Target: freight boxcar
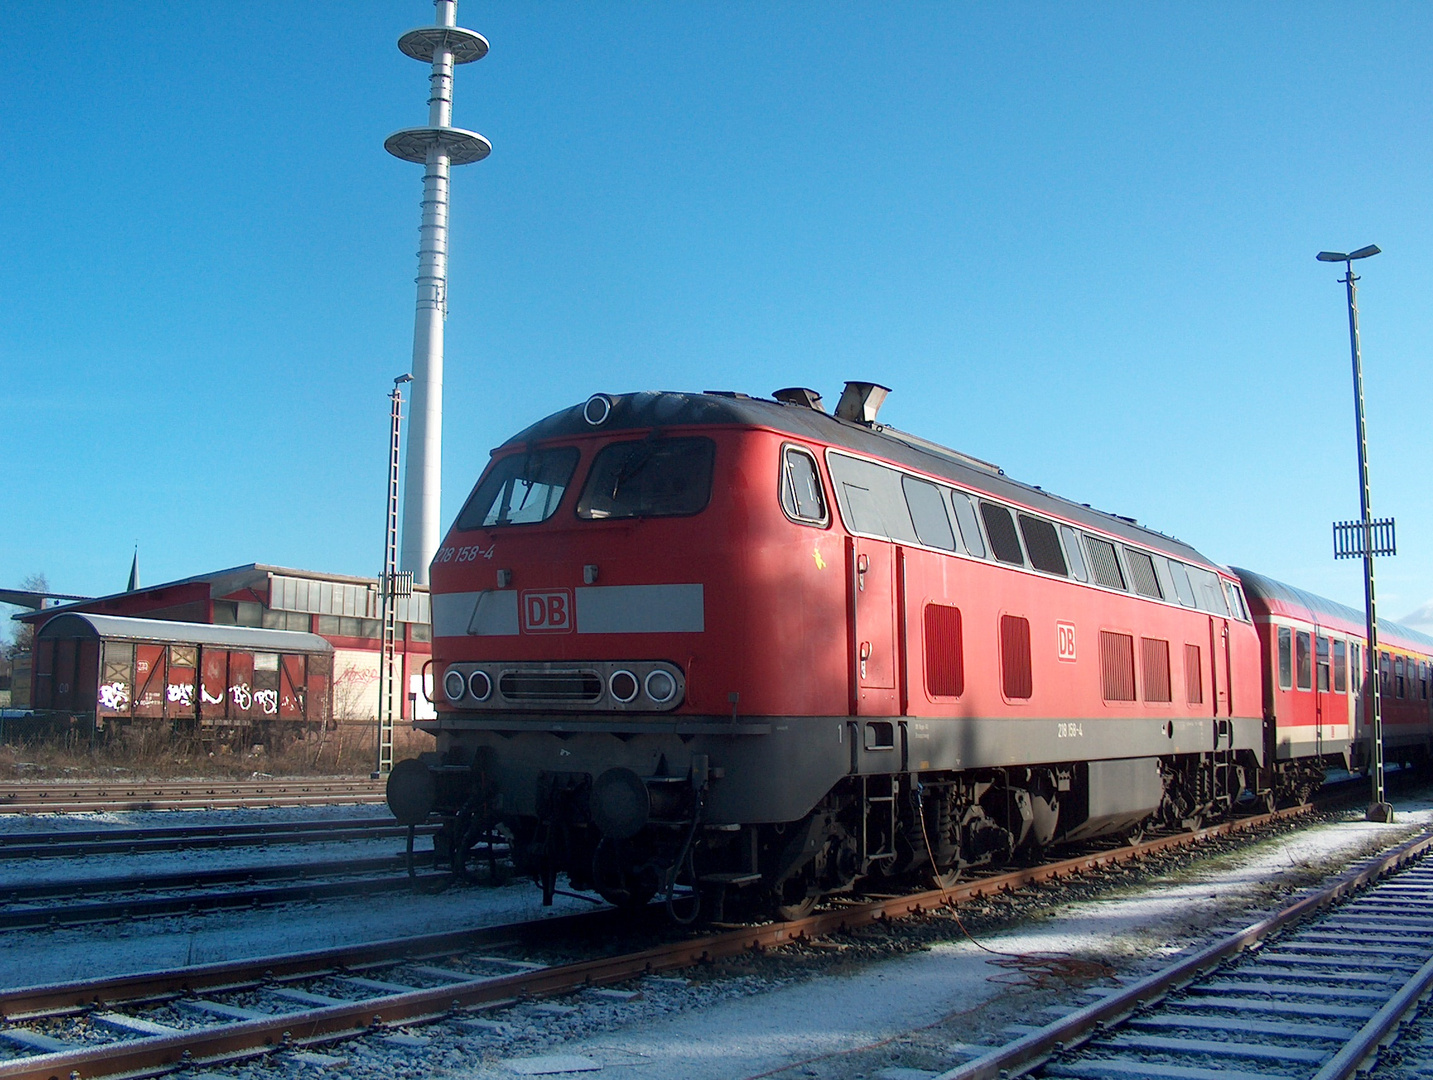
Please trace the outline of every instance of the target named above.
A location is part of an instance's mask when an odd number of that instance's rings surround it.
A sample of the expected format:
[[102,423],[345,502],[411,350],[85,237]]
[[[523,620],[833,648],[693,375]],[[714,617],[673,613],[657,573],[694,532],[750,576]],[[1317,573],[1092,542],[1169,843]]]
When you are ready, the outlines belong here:
[[216,737],[237,736],[242,732],[319,728],[332,720],[333,646],[313,633],[72,613],[49,620],[37,634],[34,653],[33,708],[42,715],[71,717],[99,732],[134,721],[169,721],[177,730]]

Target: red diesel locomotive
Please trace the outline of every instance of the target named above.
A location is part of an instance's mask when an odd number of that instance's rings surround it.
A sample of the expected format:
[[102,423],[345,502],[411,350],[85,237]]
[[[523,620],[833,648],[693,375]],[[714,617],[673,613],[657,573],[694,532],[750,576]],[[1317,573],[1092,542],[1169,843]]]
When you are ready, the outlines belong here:
[[[780,390],[769,401],[732,393],[599,395],[536,423],[498,448],[431,565],[437,719],[416,724],[437,737],[436,750],[394,767],[388,801],[401,822],[440,819],[439,851],[461,869],[477,839],[501,827],[519,866],[538,877],[550,902],[558,873],[618,904],[642,904],[660,892],[678,918],[737,896],[765,900],[786,917],[859,880],[922,871],[941,878],[1060,842],[1139,829],[1152,818],[1189,827],[1225,812],[1247,791],[1268,803],[1298,796],[1350,753],[1354,704],[1345,669],[1356,628],[1331,605],[1298,608],[1281,585],[1226,570],[1175,539],[1009,479],[999,468],[875,422],[885,388],[849,382],[833,416],[808,389]],[[1410,631],[1390,645],[1423,674],[1421,712],[1406,727],[1428,737],[1428,641]],[[1300,692],[1316,703],[1313,725],[1280,679],[1286,629]],[[1346,690],[1301,691],[1316,654],[1318,682]]]

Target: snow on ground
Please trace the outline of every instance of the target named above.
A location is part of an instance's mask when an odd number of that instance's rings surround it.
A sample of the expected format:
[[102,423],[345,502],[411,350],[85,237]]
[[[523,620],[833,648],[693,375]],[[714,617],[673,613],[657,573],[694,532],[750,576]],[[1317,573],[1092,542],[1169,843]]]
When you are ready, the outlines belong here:
[[[1010,955],[1061,953],[1109,963],[1124,979],[1141,975],[1183,949],[1202,944],[1220,930],[1241,926],[1351,862],[1433,825],[1433,796],[1398,801],[1396,825],[1367,824],[1357,815],[1268,838],[1234,852],[1186,858],[1156,880],[1106,887],[1095,900],[1026,903],[1023,922],[1004,931],[976,931],[983,947],[964,939],[881,960],[847,965],[815,978],[748,971],[728,978],[718,970],[693,978],[640,980],[641,998],[622,1002],[525,1003],[494,1015],[490,1027],[439,1023],[412,1040],[363,1039],[330,1050],[342,1059],[326,1075],[372,1077],[455,1077],[502,1080],[544,1069],[543,1058],[566,1058],[617,1080],[754,1078],[766,1074],[844,1080],[929,1076],[979,1052],[969,1044],[995,1045],[1015,1035],[1011,1025],[1041,1025],[1106,981],[1037,987],[1009,967]],[[530,883],[519,881],[501,888],[454,888],[435,896],[395,894],[274,909],[134,921],[128,924],[0,935],[0,984],[9,987],[315,948],[531,918],[542,912],[539,893]],[[282,1054],[271,1063],[221,1070],[221,1075],[254,1080],[293,1075]],[[559,897],[553,914],[584,908],[580,901]],[[277,848],[247,850],[256,861],[288,854]],[[115,815],[115,826],[130,824],[138,815]],[[212,812],[203,821],[228,819]]]
[[[256,910],[227,911],[137,919],[130,922],[0,933],[0,989],[155,970],[448,931],[586,910],[591,904],[559,896],[551,909],[542,909],[540,892],[524,880],[498,888],[455,886],[435,895],[397,892]],[[271,866],[399,854],[405,849],[401,837],[375,840],[208,849],[129,855],[0,860],[0,901],[7,883],[32,883],[255,866]],[[385,805],[215,811],[155,811],[94,814],[0,815],[0,834],[179,826],[377,818],[389,816]],[[431,850],[431,840],[418,839],[418,854]]]
[[[962,941],[867,966],[850,974],[788,985],[754,996],[729,998],[701,1010],[621,1028],[580,1034],[524,1055],[570,1054],[592,1060],[611,1079],[664,1077],[717,1080],[759,1076],[776,1069],[784,1076],[879,1077],[883,1070],[849,1052],[938,1024],[949,1052],[944,1068],[974,1055],[959,1051],[959,1043],[1000,1043],[1015,1035],[1002,1029],[1012,1024],[1042,1025],[1052,1019],[1045,1007],[1072,996],[1009,983],[1011,971],[973,943]],[[1202,861],[1171,879],[1091,901],[1065,905],[1041,922],[982,938],[983,945],[1006,954],[1061,953],[1105,960],[1127,977],[1141,974],[1183,949],[1208,940],[1214,927],[1231,929],[1255,921],[1247,909],[1250,900],[1261,903],[1313,872],[1325,873],[1433,825],[1433,798],[1398,802],[1396,824],[1380,825],[1351,818],[1260,842],[1235,854]],[[433,1073],[499,1080],[520,1074],[522,1057],[479,1055],[487,1060],[470,1071]]]

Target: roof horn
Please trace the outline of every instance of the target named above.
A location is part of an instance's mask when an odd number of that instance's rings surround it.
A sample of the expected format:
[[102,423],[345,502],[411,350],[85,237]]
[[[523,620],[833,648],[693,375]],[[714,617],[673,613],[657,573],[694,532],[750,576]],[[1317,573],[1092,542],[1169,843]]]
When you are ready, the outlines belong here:
[[824,411],[821,396],[812,389],[801,387],[789,387],[774,391],[772,396],[776,401],[787,405],[810,408],[816,411]]
[[869,426],[874,424],[878,412],[890,389],[881,385],[869,382],[847,381],[836,409],[837,418]]

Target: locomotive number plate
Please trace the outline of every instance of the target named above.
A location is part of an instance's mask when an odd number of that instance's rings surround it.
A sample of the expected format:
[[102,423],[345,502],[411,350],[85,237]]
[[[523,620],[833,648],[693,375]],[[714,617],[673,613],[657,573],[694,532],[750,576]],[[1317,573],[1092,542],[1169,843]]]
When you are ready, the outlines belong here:
[[1057,725],[1057,737],[1062,738],[1070,738],[1083,737],[1083,733],[1082,724],[1077,722],[1059,722]]

